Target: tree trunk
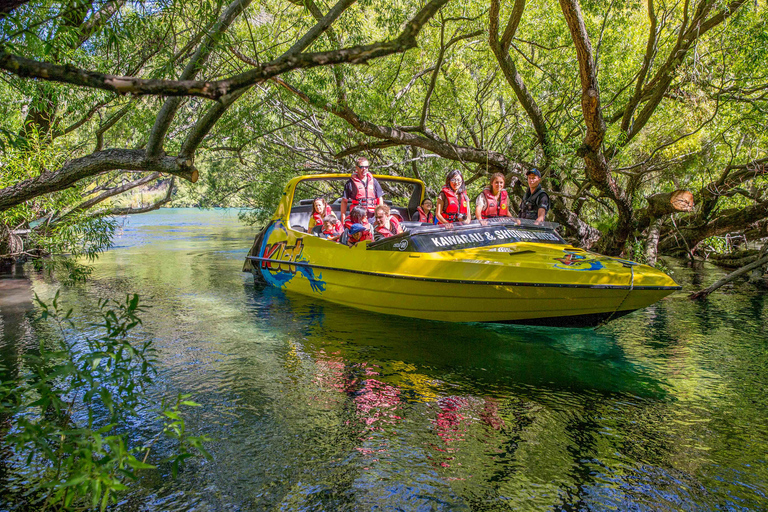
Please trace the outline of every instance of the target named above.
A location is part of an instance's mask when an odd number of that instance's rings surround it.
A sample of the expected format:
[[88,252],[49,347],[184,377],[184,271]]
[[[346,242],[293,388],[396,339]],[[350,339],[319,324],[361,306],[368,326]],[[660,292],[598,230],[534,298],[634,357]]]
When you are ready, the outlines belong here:
[[759,273],[758,278],[764,274],[764,266],[768,264],[768,255],[763,250],[763,256],[752,263],[737,270],[717,281],[712,285],[705,289],[690,295],[689,298],[693,300],[705,298],[711,293],[722,286],[732,281],[738,277],[754,270],[760,270]]
[[662,224],[663,224],[663,219],[659,218],[652,221],[648,230],[645,247],[645,263],[651,266],[655,266],[657,261],[658,251],[657,252],[659,238]]

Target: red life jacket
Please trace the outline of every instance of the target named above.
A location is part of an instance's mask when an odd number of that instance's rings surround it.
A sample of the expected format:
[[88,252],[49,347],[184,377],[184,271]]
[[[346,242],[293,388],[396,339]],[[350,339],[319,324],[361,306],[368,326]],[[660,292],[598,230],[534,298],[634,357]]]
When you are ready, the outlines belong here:
[[350,179],[356,188],[356,196],[351,199],[352,207],[360,205],[367,208],[370,214],[374,211],[376,204],[376,192],[374,184],[375,181],[373,177],[370,173],[366,173],[364,177],[367,179],[367,187],[358,176],[357,173],[353,173]]
[[502,189],[499,196],[498,202],[491,189],[487,188],[482,192],[485,197],[486,203],[486,208],[481,212],[483,219],[507,216],[508,206],[508,195],[506,191]]
[[447,186],[442,189],[442,193],[445,198],[445,201],[442,216],[449,222],[454,222],[459,220],[459,214],[463,214],[466,218],[468,211],[468,197],[465,191],[461,193],[459,198],[452,188]]
[[[353,223],[354,223],[352,220],[350,216],[347,216],[343,225],[343,228],[350,229]],[[368,218],[364,217],[362,221],[360,223],[365,226],[367,227],[369,225]]]
[[418,221],[424,223],[434,223],[434,214],[430,211],[429,214],[425,214],[421,206],[420,206],[418,207],[417,208],[417,212],[419,216]]
[[373,240],[370,230],[366,230],[359,232],[356,234],[349,234],[348,237],[349,242],[353,243],[357,243],[366,240]]
[[332,209],[330,205],[326,205],[326,209],[324,214],[321,215],[321,214],[315,211],[314,210],[314,205],[313,208],[313,212],[312,217],[313,217],[315,221],[315,225],[323,225],[323,218],[328,215],[332,214]]
[[394,236],[402,231],[398,220],[394,216],[390,216],[389,222],[390,226],[388,230],[385,226],[378,226],[375,228],[377,232],[385,237],[389,237]]

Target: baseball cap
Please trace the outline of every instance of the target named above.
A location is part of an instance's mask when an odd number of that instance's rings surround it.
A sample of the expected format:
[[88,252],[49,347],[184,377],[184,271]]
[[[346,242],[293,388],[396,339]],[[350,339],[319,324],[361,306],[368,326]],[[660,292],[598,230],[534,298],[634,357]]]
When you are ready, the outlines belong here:
[[539,177],[541,177],[540,171],[539,170],[535,168],[531,168],[525,173],[526,175],[533,174]]

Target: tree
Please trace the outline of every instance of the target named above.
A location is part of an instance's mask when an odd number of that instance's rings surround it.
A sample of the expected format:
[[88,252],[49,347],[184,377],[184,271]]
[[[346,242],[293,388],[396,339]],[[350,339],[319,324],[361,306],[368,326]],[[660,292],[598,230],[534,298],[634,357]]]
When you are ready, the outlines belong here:
[[[690,251],[710,235],[745,228],[766,219],[764,117],[766,108],[765,5],[735,0],[729,3],[701,0],[678,4],[554,1],[534,5],[518,0],[508,7],[499,2],[431,2],[418,12],[411,3],[342,0],[329,9],[310,0],[293,3],[205,3],[199,11],[171,0],[149,10],[112,2],[96,8],[79,0],[59,11],[23,4],[5,17],[47,30],[10,32],[0,52],[0,67],[11,73],[5,94],[18,100],[29,98],[25,121],[11,115],[6,126],[6,146],[28,133],[27,125],[64,154],[57,170],[0,188],[0,212],[74,186],[99,193],[71,209],[88,213],[103,199],[144,183],[148,172],[182,178],[180,186],[200,204],[240,204],[268,211],[286,178],[304,172],[348,170],[353,157],[365,152],[379,171],[420,177],[436,192],[447,165],[464,167],[470,174],[469,185],[477,193],[487,175],[501,170],[510,178],[512,194],[522,195],[520,181],[528,167],[540,167],[553,199],[552,216],[578,244],[617,255],[637,246],[650,262],[661,252]],[[67,63],[45,63],[51,51]],[[94,151],[83,149],[84,141],[95,139]],[[201,173],[203,186],[188,187]]]
[[[5,125],[6,144],[22,151],[32,149],[31,140],[63,153],[55,166],[27,169],[27,176],[14,176],[0,188],[0,213],[8,235],[14,208],[32,204],[42,196],[74,188],[99,195],[56,211],[32,206],[39,219],[47,216],[46,229],[117,194],[146,183],[147,177],[114,180],[138,172],[158,173],[196,182],[200,173],[193,162],[200,145],[223,115],[256,84],[293,70],[344,63],[358,64],[413,48],[420,29],[448,0],[433,0],[418,11],[410,9],[398,36],[371,43],[362,40],[330,51],[315,43],[353,5],[355,0],[341,0],[317,20],[304,16],[300,7],[278,3],[264,4],[242,21],[242,14],[249,9],[250,0],[236,0],[226,6],[215,1],[204,4],[202,9],[177,2],[129,6],[122,0],[113,0],[102,5],[82,0],[73,0],[66,4],[23,5],[5,16],[7,30],[0,48],[0,67],[12,74],[6,92],[18,103],[28,99],[24,121],[17,116]],[[230,58],[237,44],[248,40],[263,45],[262,59],[250,66]],[[272,30],[282,31],[293,44],[272,42]],[[167,97],[161,102],[136,99],[147,94]],[[134,147],[121,147],[120,135],[127,135]],[[95,149],[87,151],[83,146],[95,137]],[[174,185],[172,180],[162,201],[167,201]],[[65,127],[75,111],[81,117]],[[199,75],[228,78],[199,80]],[[306,51],[311,45],[320,46],[316,52]],[[196,96],[215,102],[195,101]]]

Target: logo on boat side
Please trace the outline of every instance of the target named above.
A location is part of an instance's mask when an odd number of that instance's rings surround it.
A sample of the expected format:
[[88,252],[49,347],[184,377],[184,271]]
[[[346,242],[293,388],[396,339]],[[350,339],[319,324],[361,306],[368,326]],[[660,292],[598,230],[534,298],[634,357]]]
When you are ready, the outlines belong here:
[[409,243],[407,239],[404,239],[400,241],[393,244],[393,247],[399,249],[400,251],[404,251],[408,246]]
[[604,267],[602,263],[596,259],[587,257],[586,255],[564,250],[565,254],[562,258],[554,258],[561,264],[555,264],[554,267],[561,269],[584,271],[591,271],[603,269]]
[[287,231],[279,220],[269,227],[264,236],[264,240],[259,253],[261,258],[271,261],[260,260],[259,268],[263,277],[269,284],[281,288],[287,285],[295,276],[297,272],[306,277],[313,291],[322,293],[326,288],[326,284],[322,279],[322,274],[315,276],[314,269],[303,265],[295,265],[295,263],[302,262],[309,263],[303,256],[304,243],[302,238],[297,239],[295,245],[289,246],[285,240],[269,244],[267,242],[275,229],[279,228],[287,234]]
[[272,244],[267,244],[261,258],[269,259],[274,261],[261,261],[261,268],[270,270],[274,272],[289,272],[294,275],[297,270],[296,265],[289,264],[296,261],[304,261],[300,258],[303,254],[303,238],[298,238],[294,246],[287,246],[287,241],[282,241]]

